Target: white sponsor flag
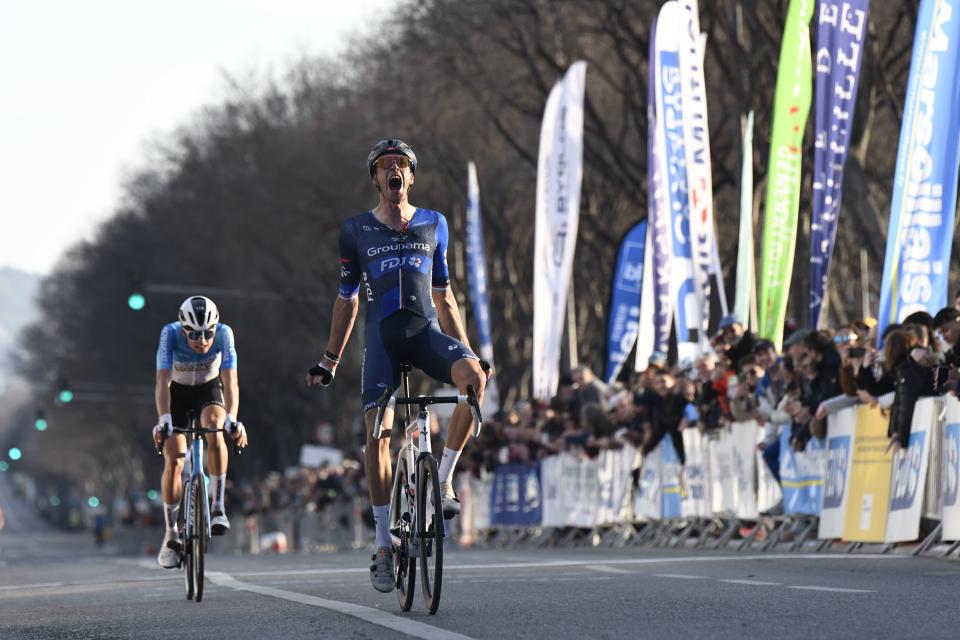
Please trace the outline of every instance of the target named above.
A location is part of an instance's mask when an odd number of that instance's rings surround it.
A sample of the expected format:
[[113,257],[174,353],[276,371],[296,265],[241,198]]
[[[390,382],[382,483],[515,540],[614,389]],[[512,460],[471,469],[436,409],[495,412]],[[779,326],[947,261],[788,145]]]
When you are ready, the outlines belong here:
[[701,350],[707,346],[707,335],[710,312],[711,276],[714,270],[714,218],[712,194],[712,176],[710,146],[703,64],[703,52],[704,42],[700,32],[697,0],[681,0],[683,27],[680,36],[680,66],[682,89],[684,146],[686,154],[687,184],[688,188],[690,234],[696,293],[701,311],[696,318],[700,322],[699,335]]
[[753,136],[754,114],[751,109],[746,119],[743,129],[743,153],[741,177],[739,245],[737,258],[735,316],[745,325],[755,332],[759,324],[756,319],[755,290],[753,207]]
[[700,290],[696,283],[691,232],[689,191],[687,181],[687,155],[684,130],[685,106],[683,102],[680,53],[682,32],[685,27],[683,9],[676,0],[669,0],[660,10],[656,27],[655,60],[657,75],[655,91],[658,133],[657,137],[658,153],[666,194],[664,202],[670,217],[672,231],[670,296],[674,303],[674,315],[679,361],[692,360],[701,350],[702,319],[703,311]]
[[571,65],[562,81],[558,82],[551,91],[546,104],[541,131],[537,178],[534,271],[533,394],[537,399],[549,399],[555,392],[558,384],[561,339],[578,226],[582,167],[583,127],[583,103],[585,84],[586,62],[579,61]]

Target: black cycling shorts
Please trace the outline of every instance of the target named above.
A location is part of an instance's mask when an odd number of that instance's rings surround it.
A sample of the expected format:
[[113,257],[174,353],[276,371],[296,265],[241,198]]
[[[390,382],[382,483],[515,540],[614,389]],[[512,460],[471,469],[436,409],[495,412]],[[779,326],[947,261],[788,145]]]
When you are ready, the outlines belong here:
[[198,427],[202,411],[206,406],[213,405],[225,406],[223,384],[221,379],[218,377],[203,384],[194,386],[172,382],[170,386],[171,398],[171,416],[174,427],[187,428],[190,424],[190,413],[194,414]]
[[376,403],[386,387],[397,389],[400,381],[400,363],[406,361],[436,380],[452,385],[451,371],[454,363],[463,358],[478,359],[476,355],[460,341],[443,333],[435,319],[428,319],[407,310],[400,310],[383,319],[379,324],[368,323],[365,332],[365,344],[363,357],[361,398],[364,412],[376,407]]

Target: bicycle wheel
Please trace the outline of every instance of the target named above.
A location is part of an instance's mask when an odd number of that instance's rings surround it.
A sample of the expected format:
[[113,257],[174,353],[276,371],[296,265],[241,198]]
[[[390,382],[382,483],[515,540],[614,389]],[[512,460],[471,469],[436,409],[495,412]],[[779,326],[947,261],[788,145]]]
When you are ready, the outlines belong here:
[[194,583],[194,579],[193,558],[191,541],[187,534],[188,532],[188,522],[192,522],[191,518],[192,514],[188,512],[188,505],[190,509],[195,508],[195,504],[188,500],[188,495],[192,490],[192,485],[183,486],[179,520],[181,565],[184,572],[186,599],[192,600],[195,592]]
[[435,614],[439,606],[442,582],[444,526],[437,461],[432,455],[424,455],[417,461],[417,534],[420,541],[420,554],[421,588],[428,613]]
[[193,528],[192,549],[195,589],[195,601],[199,603],[203,598],[204,576],[204,566],[208,527],[207,522],[206,496],[205,483],[201,477],[197,477],[193,483],[193,500],[194,504],[193,513]]
[[396,582],[398,601],[402,611],[409,611],[412,605],[415,586],[416,568],[415,560],[410,555],[412,502],[408,491],[409,481],[406,459],[401,457],[398,461],[396,473],[391,496],[391,534],[397,538],[399,543],[393,544],[393,557],[396,574]]

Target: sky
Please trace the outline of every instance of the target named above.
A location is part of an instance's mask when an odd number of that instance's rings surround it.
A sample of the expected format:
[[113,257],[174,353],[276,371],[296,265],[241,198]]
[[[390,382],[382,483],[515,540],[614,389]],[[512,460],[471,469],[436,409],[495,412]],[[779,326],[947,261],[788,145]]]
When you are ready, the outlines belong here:
[[205,105],[217,104],[226,93],[227,77],[241,78],[281,71],[291,63],[305,55],[334,55],[345,48],[351,35],[362,33],[389,9],[386,0],[167,0],[158,3],[145,0],[0,0],[0,265],[43,275],[50,272],[63,252],[78,241],[92,238],[98,223],[111,216],[120,201],[124,179],[145,164],[151,141],[160,140],[185,124]]

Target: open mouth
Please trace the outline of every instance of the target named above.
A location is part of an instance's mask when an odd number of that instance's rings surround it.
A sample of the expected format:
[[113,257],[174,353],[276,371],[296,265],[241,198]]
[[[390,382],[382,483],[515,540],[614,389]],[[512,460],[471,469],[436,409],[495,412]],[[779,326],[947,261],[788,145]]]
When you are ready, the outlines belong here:
[[398,191],[402,188],[403,184],[402,178],[398,175],[394,175],[389,178],[388,182],[388,186],[391,190]]

